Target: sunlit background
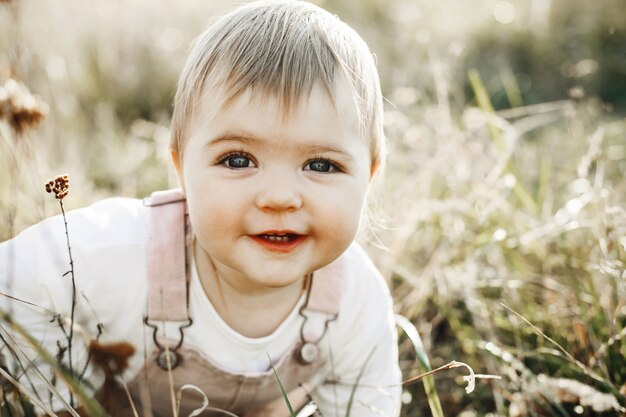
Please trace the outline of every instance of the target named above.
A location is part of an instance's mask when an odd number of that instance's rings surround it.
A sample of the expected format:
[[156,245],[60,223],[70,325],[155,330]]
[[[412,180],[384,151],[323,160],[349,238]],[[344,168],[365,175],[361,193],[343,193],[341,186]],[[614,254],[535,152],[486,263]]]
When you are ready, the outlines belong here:
[[[376,231],[367,233],[363,242],[392,287],[398,311],[416,324],[433,368],[457,360],[471,365],[476,373],[496,375],[502,379],[478,380],[475,392],[466,395],[461,368],[435,374],[437,393],[428,404],[421,381],[405,388],[403,416],[436,416],[438,400],[445,416],[618,416],[626,405],[626,347],[622,341],[626,319],[626,181],[626,3],[622,0],[471,0],[327,0],[317,2],[359,30],[376,54],[386,101],[386,127],[390,149],[386,175],[371,203]],[[45,217],[58,213],[58,206],[43,190],[47,178],[69,172],[72,185],[66,206],[81,207],[111,195],[142,197],[157,189],[175,186],[166,153],[172,96],[189,42],[218,15],[241,1],[91,0],[0,0],[0,241]],[[409,340],[400,339],[402,366],[406,378],[423,373]]]

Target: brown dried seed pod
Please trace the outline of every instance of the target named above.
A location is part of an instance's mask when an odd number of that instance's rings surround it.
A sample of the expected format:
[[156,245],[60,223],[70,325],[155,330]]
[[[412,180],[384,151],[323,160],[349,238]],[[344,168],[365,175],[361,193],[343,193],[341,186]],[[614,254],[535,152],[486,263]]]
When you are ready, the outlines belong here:
[[56,199],[61,200],[66,197],[69,193],[69,175],[65,174],[48,181],[45,186],[46,191],[49,193],[54,193]]
[[13,79],[8,79],[4,84],[0,86],[0,119],[5,119],[15,132],[19,134],[28,128],[37,126],[43,119],[47,113],[48,109],[47,105],[40,97],[33,95],[25,85]]
[[106,344],[95,341],[91,341],[89,345],[89,351],[91,355],[94,366],[103,370],[105,374],[105,378],[110,379],[117,375],[121,375],[128,367],[128,361],[135,352],[135,348],[130,344],[125,342],[121,342]]

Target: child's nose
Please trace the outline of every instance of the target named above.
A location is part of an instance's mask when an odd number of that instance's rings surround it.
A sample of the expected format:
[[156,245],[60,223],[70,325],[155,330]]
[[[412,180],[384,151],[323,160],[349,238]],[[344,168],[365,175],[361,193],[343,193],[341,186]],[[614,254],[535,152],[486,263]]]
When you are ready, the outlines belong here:
[[287,173],[282,170],[276,170],[276,171],[264,177],[256,196],[256,204],[262,211],[291,211],[299,209],[302,205],[301,191],[298,183],[298,179],[292,174]]

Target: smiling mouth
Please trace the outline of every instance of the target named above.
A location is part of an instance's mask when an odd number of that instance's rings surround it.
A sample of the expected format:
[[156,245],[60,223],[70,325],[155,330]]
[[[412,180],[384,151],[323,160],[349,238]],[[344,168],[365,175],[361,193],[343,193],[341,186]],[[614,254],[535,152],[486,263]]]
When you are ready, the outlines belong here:
[[298,238],[298,237],[302,235],[299,235],[291,233],[280,234],[270,233],[266,233],[268,234],[263,234],[257,235],[260,237],[269,241],[276,242],[282,242],[284,243],[292,241]]
[[305,240],[307,236],[289,232],[269,232],[251,236],[252,239],[268,250],[285,253],[289,252],[296,248],[301,243]]

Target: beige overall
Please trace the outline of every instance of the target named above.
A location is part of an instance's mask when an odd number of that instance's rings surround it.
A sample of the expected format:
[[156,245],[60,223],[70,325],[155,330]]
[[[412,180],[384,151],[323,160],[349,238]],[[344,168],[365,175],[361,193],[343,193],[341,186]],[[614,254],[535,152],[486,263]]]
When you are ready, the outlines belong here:
[[[176,393],[184,384],[193,384],[205,393],[209,401],[209,407],[223,409],[240,416],[263,407],[275,400],[278,409],[284,409],[284,416],[289,416],[273,368],[259,373],[236,374],[223,369],[194,347],[183,344],[185,328],[194,324],[188,313],[188,296],[190,231],[184,196],[178,189],[154,193],[145,203],[150,207],[150,238],[148,246],[148,313],[144,323],[152,328],[156,347],[139,373],[128,385],[140,416],[173,417],[171,386]],[[282,357],[273,366],[296,410],[307,402],[308,392],[323,380],[325,360],[318,352],[317,344],[324,335],[329,322],[336,318],[339,307],[344,264],[339,259],[311,276],[305,302],[299,313],[304,317],[300,340]],[[179,415],[186,417],[203,404],[203,396],[194,389],[187,389],[183,392]],[[164,340],[159,335],[163,321],[180,323],[180,333],[175,340]],[[113,417],[133,416],[128,402],[122,399],[110,412]],[[224,412],[205,410],[200,416],[226,416]],[[318,313],[309,316],[310,311]]]

